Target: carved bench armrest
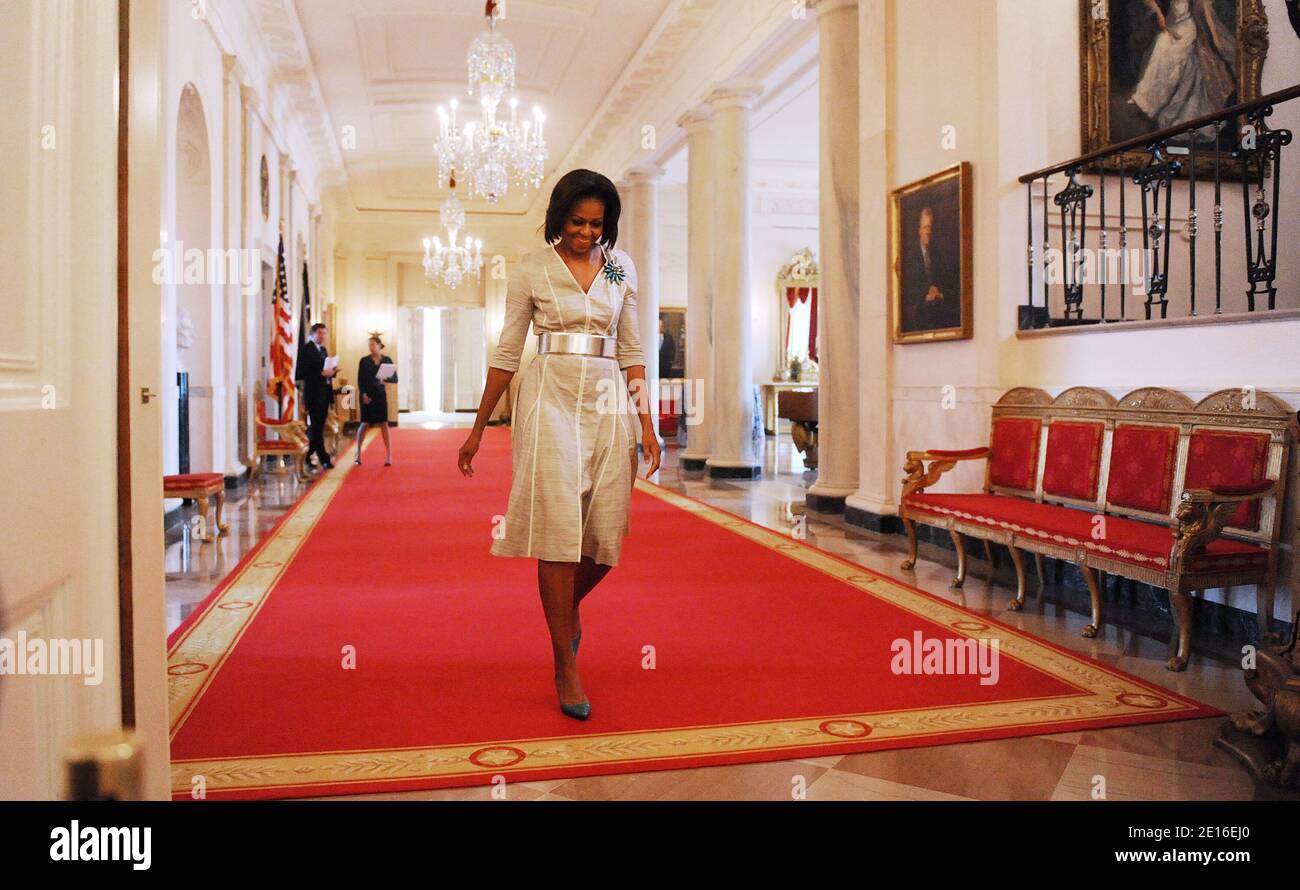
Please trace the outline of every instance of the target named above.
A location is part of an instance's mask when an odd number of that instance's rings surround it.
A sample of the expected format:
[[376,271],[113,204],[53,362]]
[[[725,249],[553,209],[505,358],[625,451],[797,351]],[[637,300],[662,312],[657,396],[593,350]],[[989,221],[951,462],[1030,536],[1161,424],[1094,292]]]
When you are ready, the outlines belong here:
[[[923,492],[925,488],[933,484],[946,472],[955,466],[958,461],[988,458],[990,448],[982,447],[973,449],[959,450],[932,449],[923,451],[907,451],[904,470],[907,475],[903,480],[902,498],[906,499],[910,494]],[[930,461],[929,467],[925,466],[924,461]]]
[[308,440],[306,429],[306,425],[303,421],[294,419],[278,420],[272,420],[259,417],[255,420],[259,426],[276,433],[288,440],[300,444],[306,444]]
[[1201,489],[1188,489],[1183,492],[1182,498],[1184,502],[1201,503],[1237,503],[1262,498],[1275,493],[1277,484],[1274,480],[1262,480],[1257,482],[1242,485],[1226,486],[1217,486]]
[[1176,573],[1182,573],[1190,559],[1219,537],[1228,521],[1242,502],[1256,500],[1275,492],[1277,483],[1272,479],[1236,486],[1217,486],[1201,489],[1187,489],[1182,493],[1181,502],[1176,514],[1177,524],[1174,530],[1174,541],[1170,554],[1170,569]]
[[987,446],[973,449],[955,450],[929,449],[925,451],[907,451],[907,460],[949,460],[956,461],[986,458],[991,451]]

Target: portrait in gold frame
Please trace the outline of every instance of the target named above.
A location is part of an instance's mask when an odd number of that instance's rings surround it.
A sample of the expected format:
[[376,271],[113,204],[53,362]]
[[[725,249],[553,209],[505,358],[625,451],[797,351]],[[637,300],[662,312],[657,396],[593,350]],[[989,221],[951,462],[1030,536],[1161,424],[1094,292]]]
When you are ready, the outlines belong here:
[[[1152,117],[1141,111],[1140,101],[1153,102],[1168,90],[1185,99],[1187,92],[1167,83],[1146,88],[1141,81],[1157,81],[1159,40],[1176,52],[1189,40],[1195,50],[1181,67],[1204,82],[1215,107],[1198,109],[1202,115],[1261,97],[1262,71],[1269,44],[1268,21],[1262,0],[1191,0],[1190,16],[1174,29],[1163,35],[1154,7],[1166,15],[1168,0],[1080,0],[1080,68],[1082,147],[1084,154],[1176,124],[1182,115],[1164,107]],[[1212,176],[1217,153],[1223,178],[1240,180],[1242,164],[1230,154],[1244,120],[1239,120],[1237,127],[1226,128],[1216,139],[1212,129],[1198,135],[1197,176]],[[1119,160],[1128,168],[1136,168],[1150,162],[1149,153],[1137,149],[1124,152]],[[1186,138],[1171,143],[1186,146]],[[1205,68],[1198,75],[1190,69]]]
[[973,337],[973,265],[972,232],[973,208],[970,162],[964,162],[892,191],[890,211],[891,253],[890,304],[893,341],[900,344],[965,339]]

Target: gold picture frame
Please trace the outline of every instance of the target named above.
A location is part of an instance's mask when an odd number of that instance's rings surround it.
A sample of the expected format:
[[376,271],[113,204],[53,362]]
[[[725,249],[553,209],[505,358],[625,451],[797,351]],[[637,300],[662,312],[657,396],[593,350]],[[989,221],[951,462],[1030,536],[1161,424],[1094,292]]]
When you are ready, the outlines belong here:
[[[890,213],[891,247],[890,309],[893,343],[901,344],[968,339],[973,338],[973,207],[971,163],[965,161],[918,181],[894,190],[891,194]],[[922,231],[928,217],[929,233]]]
[[[1131,47],[1143,43],[1134,33],[1135,23],[1154,18],[1144,0],[1080,0],[1080,66],[1082,153],[1086,154],[1177,124],[1174,120],[1164,122],[1144,114],[1138,106],[1126,111],[1131,103],[1117,99],[1113,92],[1135,93],[1141,64],[1135,52],[1128,54],[1130,62],[1123,71],[1112,71],[1112,60],[1125,57],[1118,47],[1112,52],[1112,40],[1127,42]],[[1258,99],[1262,94],[1262,70],[1269,46],[1268,23],[1262,0],[1192,0],[1192,22],[1184,27],[1196,27],[1196,39],[1211,46],[1231,28],[1233,65],[1221,61],[1213,64],[1222,71],[1230,70],[1235,79],[1235,91],[1224,97],[1220,109]],[[1218,147],[1198,141],[1196,171],[1198,178],[1214,176],[1216,153],[1223,179],[1241,180],[1242,163],[1232,158],[1230,148],[1243,122],[1235,130],[1221,135]],[[1150,153],[1132,149],[1117,156],[1127,170],[1150,163]],[[1224,22],[1219,11],[1231,4],[1234,12],[1231,22]],[[1147,49],[1146,64],[1150,65],[1156,46]],[[1188,175],[1186,161],[1181,175]],[[1151,21],[1144,24],[1151,31]]]

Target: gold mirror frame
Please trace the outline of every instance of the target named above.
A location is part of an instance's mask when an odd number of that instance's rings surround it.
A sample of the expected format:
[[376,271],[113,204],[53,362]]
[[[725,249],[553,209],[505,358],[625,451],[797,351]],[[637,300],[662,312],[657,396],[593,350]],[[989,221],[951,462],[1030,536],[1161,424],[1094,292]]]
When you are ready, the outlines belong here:
[[793,382],[817,384],[820,364],[810,359],[808,365],[804,367],[797,381],[791,381],[789,377],[790,366],[785,347],[785,333],[790,313],[786,292],[788,288],[820,288],[820,270],[812,248],[805,248],[793,255],[790,261],[779,270],[775,282],[775,288],[778,305],[774,347],[776,356],[774,382]]

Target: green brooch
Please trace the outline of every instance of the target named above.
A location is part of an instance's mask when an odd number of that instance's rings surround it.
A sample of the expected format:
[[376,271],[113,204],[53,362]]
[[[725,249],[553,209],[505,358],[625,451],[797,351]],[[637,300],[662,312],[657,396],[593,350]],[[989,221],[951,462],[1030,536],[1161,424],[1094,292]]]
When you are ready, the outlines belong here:
[[610,257],[604,266],[603,273],[607,281],[617,284],[623,282],[625,275],[623,267]]

